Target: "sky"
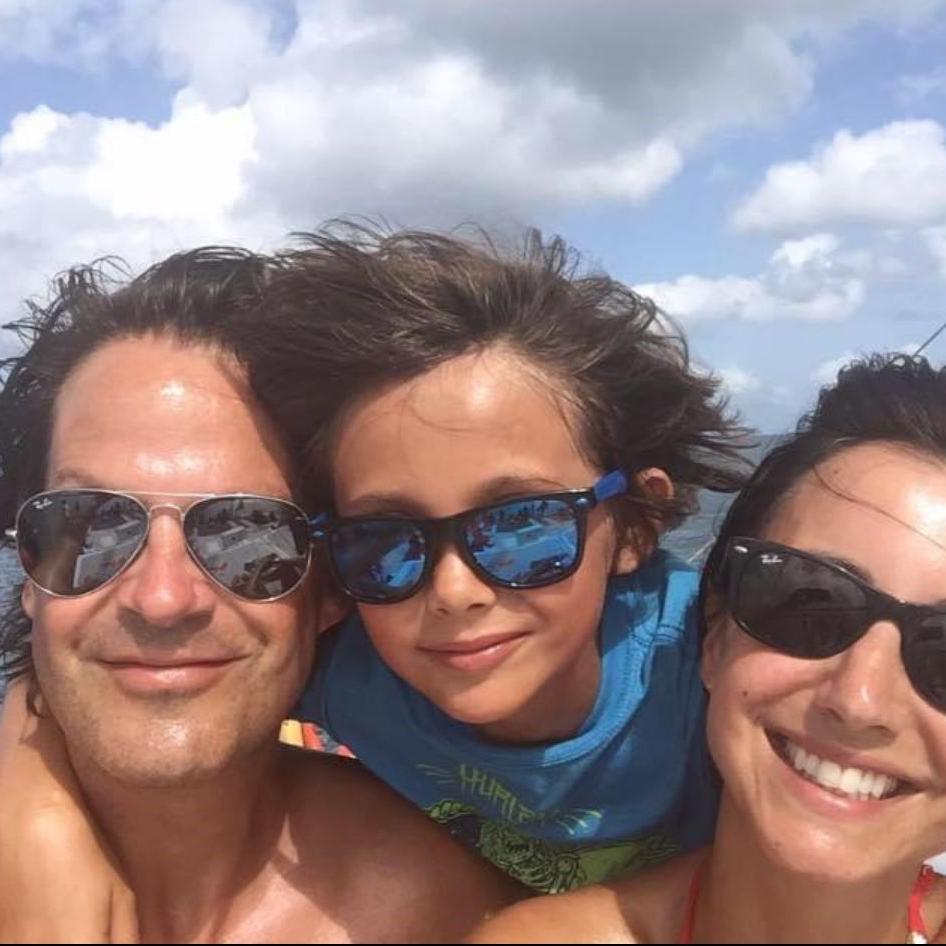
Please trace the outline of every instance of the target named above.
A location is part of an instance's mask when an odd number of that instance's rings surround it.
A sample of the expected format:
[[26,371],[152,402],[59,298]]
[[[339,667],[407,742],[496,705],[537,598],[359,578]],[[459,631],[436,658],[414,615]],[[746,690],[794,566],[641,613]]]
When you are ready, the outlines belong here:
[[[450,228],[476,221],[510,240],[527,225],[564,236],[582,255],[589,269],[605,270],[655,299],[684,329],[695,364],[721,378],[726,394],[748,423],[765,433],[789,430],[844,361],[872,351],[914,350],[946,320],[946,0],[397,0],[0,0],[0,315],[5,323],[23,313],[23,299],[45,300],[51,277],[69,266],[116,254],[137,269],[176,250],[212,242],[269,250],[332,217],[363,215],[399,226]],[[925,351],[935,363],[946,361],[946,331]]]

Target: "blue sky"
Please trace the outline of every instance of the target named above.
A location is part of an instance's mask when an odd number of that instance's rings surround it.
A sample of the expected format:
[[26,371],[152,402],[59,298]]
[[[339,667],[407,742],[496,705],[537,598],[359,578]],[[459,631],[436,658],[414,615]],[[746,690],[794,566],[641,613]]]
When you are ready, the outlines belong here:
[[[789,428],[842,361],[862,352],[916,346],[946,318],[946,3],[938,0],[537,0],[399,0],[0,0],[0,306],[12,318],[22,297],[43,295],[49,276],[69,265],[117,253],[137,268],[178,248],[218,241],[269,249],[332,215],[364,213],[399,224],[449,227],[472,219],[509,234],[529,223],[563,234],[589,261],[647,292],[684,326],[696,361],[721,376],[730,397],[749,422],[767,432]],[[928,351],[935,361],[946,360],[946,333]]]

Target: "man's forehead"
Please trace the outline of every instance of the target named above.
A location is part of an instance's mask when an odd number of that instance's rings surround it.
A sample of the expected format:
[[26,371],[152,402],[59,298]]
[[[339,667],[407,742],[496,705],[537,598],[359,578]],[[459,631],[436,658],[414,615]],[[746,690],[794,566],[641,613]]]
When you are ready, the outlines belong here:
[[211,349],[155,338],[140,338],[111,343],[92,353],[65,381],[56,402],[47,474],[50,485],[73,485],[77,474],[100,485],[145,491],[289,493],[291,474],[287,453],[272,422],[253,397],[242,370]]

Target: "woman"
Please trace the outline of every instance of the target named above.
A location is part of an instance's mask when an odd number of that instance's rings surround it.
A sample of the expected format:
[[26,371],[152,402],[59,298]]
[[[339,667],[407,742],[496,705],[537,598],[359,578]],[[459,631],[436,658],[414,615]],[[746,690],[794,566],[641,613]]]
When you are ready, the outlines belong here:
[[946,939],[946,882],[921,865],[946,846],[946,370],[934,371],[923,359],[879,356],[845,369],[792,438],[771,452],[729,512],[707,565],[701,590],[706,627],[701,672],[709,693],[708,742],[724,786],[714,845],[633,877],[513,907],[479,930],[476,942],[920,942]]

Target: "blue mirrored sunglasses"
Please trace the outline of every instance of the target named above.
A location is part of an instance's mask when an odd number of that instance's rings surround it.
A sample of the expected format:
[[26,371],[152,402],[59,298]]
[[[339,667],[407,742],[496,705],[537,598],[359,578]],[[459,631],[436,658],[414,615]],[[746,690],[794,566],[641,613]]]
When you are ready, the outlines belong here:
[[445,518],[418,518],[369,516],[330,518],[323,516],[312,520],[313,538],[325,544],[330,564],[341,587],[357,601],[374,604],[397,603],[417,593],[431,573],[438,548],[451,541],[468,566],[488,584],[515,589],[533,589],[561,581],[577,571],[583,556],[588,512],[598,504],[628,492],[628,479],[622,471],[611,471],[587,489],[538,494],[473,508]]

